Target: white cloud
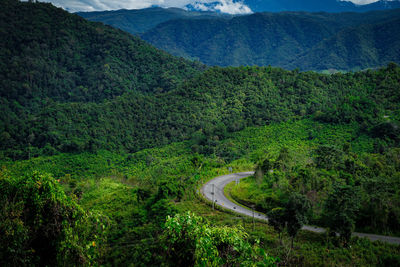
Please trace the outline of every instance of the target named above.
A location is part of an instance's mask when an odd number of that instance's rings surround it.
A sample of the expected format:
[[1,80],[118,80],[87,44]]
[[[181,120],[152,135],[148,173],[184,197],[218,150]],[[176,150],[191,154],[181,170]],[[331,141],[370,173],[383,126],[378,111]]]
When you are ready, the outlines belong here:
[[162,0],[126,0],[122,1],[108,0],[44,0],[44,1],[53,3],[56,6],[61,7],[68,10],[73,12],[80,11],[96,11],[107,10],[128,9],[140,9],[149,7],[153,5],[161,5],[166,1]]
[[211,0],[207,1],[208,0],[204,0],[202,1],[198,1],[192,4],[192,5],[196,10],[205,11],[215,11],[230,14],[248,14],[252,13],[252,10],[246,5],[243,2],[239,1],[235,2],[232,0],[221,0],[215,1]]
[[242,3],[244,2],[234,2],[231,0],[220,0],[220,3],[215,6],[215,10],[219,11],[223,13],[232,14],[247,14],[252,13],[252,10],[247,6]]
[[354,3],[355,4],[361,5],[368,4],[379,1],[380,0],[340,0],[343,1],[349,1]]
[[[200,10],[209,11],[217,11],[232,14],[244,14],[251,13],[251,9],[242,2],[245,0],[39,0],[41,1],[50,2],[59,7],[61,7],[72,12],[81,11],[95,11],[106,10],[129,9],[140,9],[150,7],[154,5],[164,7],[175,7],[184,8],[189,3]],[[356,4],[366,4],[378,1],[379,0],[349,0]]]
[[[209,11],[217,11],[232,14],[244,14],[251,13],[251,9],[240,1],[228,0],[156,0],[82,0],[41,0],[43,1],[52,3],[56,6],[61,7],[71,12],[82,11],[97,11],[106,10],[129,9],[140,9],[153,6],[168,7],[175,7],[184,8],[186,5],[191,4],[200,10]],[[209,6],[210,3],[216,3]]]

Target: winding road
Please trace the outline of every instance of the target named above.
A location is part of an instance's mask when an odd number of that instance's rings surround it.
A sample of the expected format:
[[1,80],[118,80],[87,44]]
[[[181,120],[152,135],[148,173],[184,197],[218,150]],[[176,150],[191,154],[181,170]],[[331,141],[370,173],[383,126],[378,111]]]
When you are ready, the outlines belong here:
[[[239,181],[239,180],[254,174],[254,172],[240,172],[242,173],[237,173],[220,176],[213,179],[208,182],[201,188],[201,192],[205,197],[207,199],[222,207],[233,211],[240,214],[256,218],[262,220],[269,221],[266,215],[238,205],[229,200],[224,194],[224,187],[228,184],[234,181]],[[396,237],[377,235],[364,233],[360,233],[354,232],[352,236],[359,236],[357,237],[367,238],[372,241],[380,241],[393,244],[400,244],[400,238]],[[302,230],[307,230],[312,232],[321,233],[325,232],[324,228],[309,226],[303,226]]]

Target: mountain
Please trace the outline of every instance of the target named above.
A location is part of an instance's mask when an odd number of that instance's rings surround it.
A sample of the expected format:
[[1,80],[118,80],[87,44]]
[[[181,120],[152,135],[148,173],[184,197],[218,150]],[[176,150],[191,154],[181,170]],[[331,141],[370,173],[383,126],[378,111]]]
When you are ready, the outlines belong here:
[[317,0],[304,0],[300,1],[294,0],[245,0],[243,3],[250,7],[253,12],[266,12],[297,11],[318,12],[322,11],[327,12],[334,12],[355,11],[357,10],[357,6],[351,2],[346,1],[330,0],[319,1]]
[[2,8],[0,14],[0,134],[1,147],[12,147],[16,144],[23,144],[35,142],[49,142],[43,135],[32,136],[33,130],[29,121],[34,122],[42,111],[43,107],[57,103],[101,103],[106,100],[110,100],[127,93],[138,94],[147,94],[153,92],[169,91],[185,80],[198,74],[205,66],[175,57],[156,49],[140,39],[124,32],[99,23],[90,22],[76,15],[71,14],[50,4],[12,1],[2,1]]
[[357,6],[357,9],[361,11],[382,10],[393,9],[399,9],[400,7],[400,1],[398,0],[382,0],[369,4],[365,5]]
[[138,38],[124,32],[99,23],[93,23],[48,4],[20,3],[13,1],[5,1],[0,20],[0,59],[0,96],[18,100],[23,102],[36,97],[44,98],[48,97],[58,101],[93,101],[97,102],[133,91],[148,92],[160,88],[168,90],[175,86],[179,81],[195,74],[201,67],[191,62],[176,58],[154,48]]
[[[359,69],[383,65],[390,61],[398,62],[397,49],[396,43],[391,42],[393,33],[397,32],[392,21],[400,17],[400,10],[389,10],[364,13],[316,13],[294,12],[270,13],[258,13],[250,15],[234,17],[228,20],[174,20],[165,22],[141,35],[143,39],[162,49],[175,55],[199,60],[208,65],[230,66],[249,65],[269,65],[287,68],[299,68],[303,70],[323,70],[329,68],[347,70],[358,68]],[[350,31],[357,32],[358,27],[365,34],[359,37],[364,40],[363,48],[367,50],[382,49],[377,45],[386,47],[384,57],[375,55],[373,60],[350,61],[363,56],[361,49],[350,53],[350,49],[340,52],[329,46],[335,43],[326,41],[344,31]],[[345,64],[334,61],[326,64],[318,47],[319,43],[324,43],[323,50],[327,53],[337,53],[331,57],[346,58]],[[381,31],[379,43],[375,41],[374,29],[382,24],[387,25],[391,30]],[[296,60],[301,56],[304,60]],[[367,25],[377,25],[373,27]],[[340,42],[340,37],[336,42]]]
[[[321,1],[315,0],[304,0],[300,1],[294,0],[245,0],[240,2],[253,12],[271,12],[294,11],[317,12],[332,12],[336,13],[343,12],[362,12],[376,10],[383,10],[400,8],[400,1],[396,0],[381,0],[370,4],[358,5],[350,1],[330,0],[325,0]],[[187,5],[185,8],[192,11],[207,10],[211,11],[216,10],[215,6],[221,5],[221,1],[214,1],[216,2],[205,3],[201,2]],[[233,2],[239,2],[238,0]]]
[[383,10],[400,8],[400,1],[396,0],[381,0],[370,4],[362,5],[357,5],[349,1],[331,0],[325,0],[321,1],[317,0],[304,0],[300,1],[296,0],[244,0],[243,3],[249,7],[253,12],[271,12],[294,11],[319,12],[362,12],[376,10]]
[[387,22],[375,24],[367,24],[352,28],[347,28],[339,32],[333,36],[321,42],[303,55],[299,55],[293,62],[286,66],[293,68],[299,66],[303,69],[336,69],[345,70],[350,69],[375,68],[386,64],[390,62],[400,62],[400,28],[397,26],[400,25],[400,19],[398,18]]
[[[269,67],[207,68],[202,65],[174,57],[156,49],[132,35],[99,23],[89,22],[76,15],[70,14],[49,4],[6,1],[0,13],[1,36],[0,131],[0,158],[27,158],[40,155],[50,155],[61,152],[94,152],[100,149],[132,152],[184,140],[191,140],[193,151],[204,154],[214,154],[215,145],[229,134],[249,126],[269,124],[305,116],[315,116],[322,120],[335,123],[356,121],[362,123],[366,132],[377,125],[384,115],[397,116],[399,68],[393,64],[378,71],[353,74],[324,75],[315,73],[282,70]],[[237,38],[235,32],[244,32],[240,40],[258,42],[260,51],[265,47],[264,38],[276,32],[287,39],[276,39],[268,45],[282,44],[281,55],[291,52],[291,48],[301,44],[305,47],[312,47],[314,42],[338,32],[344,20],[349,25],[357,25],[362,18],[351,19],[331,14],[273,14],[268,13],[234,18],[228,21],[219,19],[205,20],[181,20],[181,25],[189,25],[182,33],[189,34],[193,30],[203,33],[192,40],[194,44],[200,40],[216,40],[213,30],[220,27],[219,39],[235,44],[230,38]],[[224,52],[215,48],[223,58],[234,58],[228,49]],[[371,20],[381,18],[382,12],[364,15]],[[265,36],[260,35],[256,30],[260,27],[266,28]],[[336,106],[345,106],[346,109],[335,111]],[[317,22],[328,16],[324,23]],[[389,126],[382,131],[392,131]],[[250,51],[235,50],[246,54]]]
[[224,17],[228,18],[231,16],[212,12],[191,12],[177,8],[168,8],[152,7],[152,8],[133,10],[100,11],[94,12],[78,12],[77,14],[82,17],[91,21],[102,22],[106,24],[133,34],[143,33],[159,24],[170,20],[187,18],[188,19],[222,18]]

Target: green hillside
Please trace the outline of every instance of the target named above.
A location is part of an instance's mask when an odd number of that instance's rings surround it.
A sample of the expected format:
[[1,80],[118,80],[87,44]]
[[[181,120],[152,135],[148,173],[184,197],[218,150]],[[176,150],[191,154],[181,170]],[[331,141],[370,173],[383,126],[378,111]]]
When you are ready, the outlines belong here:
[[[134,153],[118,153],[101,150],[96,153],[62,154],[12,162],[2,162],[3,168],[0,172],[0,183],[19,177],[30,177],[33,171],[50,174],[57,190],[61,187],[67,194],[77,201],[82,208],[102,217],[98,217],[105,226],[101,235],[87,237],[91,244],[96,241],[97,250],[90,249],[87,253],[94,256],[92,260],[99,263],[114,265],[128,265],[134,263],[148,266],[173,265],[182,257],[190,255],[192,241],[188,239],[182,242],[188,247],[188,251],[180,250],[180,255],[170,259],[170,253],[163,248],[167,243],[163,237],[165,233],[162,226],[166,215],[181,214],[191,211],[207,219],[214,227],[229,226],[226,230],[243,225],[250,235],[247,241],[260,240],[259,246],[271,257],[278,258],[278,262],[292,266],[301,264],[307,266],[319,264],[340,265],[376,265],[395,263],[398,247],[354,238],[350,247],[346,248],[336,244],[334,239],[327,241],[327,237],[306,232],[298,234],[294,249],[288,254],[273,228],[263,223],[257,223],[254,229],[251,219],[238,221],[237,216],[215,211],[198,199],[194,191],[207,179],[229,172],[227,166],[232,166],[234,171],[242,171],[252,169],[256,163],[268,157],[277,157],[284,146],[290,148],[292,174],[297,170],[300,176],[304,171],[304,164],[309,163],[314,150],[320,146],[329,146],[340,148],[346,143],[351,143],[351,154],[360,156],[360,160],[371,158],[367,165],[359,165],[359,159],[356,165],[368,174],[370,168],[382,164],[390,170],[380,173],[386,175],[395,170],[397,175],[390,180],[371,180],[385,186],[380,189],[382,204],[392,206],[398,219],[398,193],[389,188],[399,188],[397,177],[399,172],[398,160],[392,162],[383,160],[397,150],[388,149],[381,157],[379,145],[381,139],[358,133],[357,125],[333,125],[306,120],[283,122],[267,126],[247,128],[237,133],[229,135],[216,146],[216,155],[204,156],[192,152],[192,142],[174,143],[167,146],[144,150]],[[359,218],[367,222],[383,223],[390,210],[370,209],[369,202],[365,201]],[[325,185],[325,194],[329,189],[336,178],[332,171],[324,173],[317,185]],[[24,252],[30,252],[32,247],[29,243],[21,243],[17,254],[10,254],[18,257],[17,262],[26,259]],[[285,176],[279,182],[279,188],[295,186],[299,180],[295,179],[289,183],[284,183]],[[9,232],[7,236],[17,238],[24,234],[22,227],[20,231]],[[366,180],[361,183],[367,190],[371,184]],[[182,243],[168,244],[179,250]],[[266,193],[255,191],[262,200]],[[5,217],[0,217],[0,225],[5,222]],[[255,261],[262,259],[256,256]],[[270,196],[264,200],[271,200]],[[287,242],[285,236],[283,242]]]
[[[398,53],[396,20],[400,17],[399,9],[379,12],[357,13],[341,13],[337,14],[321,13],[288,12],[276,13],[260,13],[244,16],[235,17],[229,20],[173,20],[160,24],[140,36],[157,47],[169,52],[174,55],[197,59],[208,65],[230,66],[251,65],[266,66],[270,65],[293,69],[298,68],[302,70],[324,70],[328,69],[345,70],[363,69],[386,65],[388,61],[399,62]],[[384,31],[378,30],[384,27]]]
[[1,59],[0,74],[1,86],[0,96],[9,100],[15,100],[24,106],[47,98],[62,102],[100,102],[128,92],[151,92],[159,88],[167,91],[176,86],[181,80],[193,76],[200,68],[193,63],[173,57],[150,46],[138,38],[98,23],[92,23],[60,9],[55,8],[50,4],[21,3],[17,1],[3,1],[0,17],[1,35],[0,43]]
[[230,18],[230,15],[210,12],[191,12],[177,8],[164,8],[154,7],[145,9],[129,10],[102,11],[90,12],[77,12],[78,15],[88,20],[93,21],[102,22],[106,24],[123,30],[132,34],[141,34],[153,28],[159,24],[170,20],[181,19],[183,18],[190,19]]
[[4,121],[3,132],[3,155],[7,157],[25,157],[29,155],[52,154],[58,151],[68,152],[91,151],[104,148],[114,150],[135,151],[176,141],[194,138],[200,144],[196,149],[205,153],[213,153],[213,142],[222,138],[229,132],[240,130],[247,126],[260,125],[313,115],[316,119],[334,123],[343,123],[358,122],[363,126],[363,131],[372,133],[373,129],[386,122],[384,116],[389,116],[394,122],[398,120],[398,79],[400,71],[396,65],[391,65],[382,70],[347,74],[325,75],[310,72],[302,73],[271,68],[246,67],[238,68],[213,68],[169,92],[145,95],[132,93],[99,103],[61,103],[53,101],[46,101],[38,112],[27,118],[19,118],[16,111],[3,112]]
[[[0,11],[0,234],[0,266],[239,266],[366,266],[396,266],[400,264],[399,246],[349,236],[353,229],[382,234],[399,235],[399,213],[400,67],[393,63],[381,68],[359,72],[338,73],[330,75],[269,67],[207,67],[159,51],[138,38],[99,23],[90,22],[48,4],[6,0]],[[228,173],[229,167],[235,172],[257,170],[257,180],[248,179],[239,195],[231,188],[232,196],[240,201],[256,204],[258,209],[271,212],[281,224],[260,222],[231,213],[211,209],[198,190],[209,179]],[[320,234],[297,230],[307,221],[341,231],[339,237],[332,233]],[[337,200],[343,201],[349,209],[342,209]],[[297,216],[285,216],[289,212],[296,212]]]
[[320,70],[327,69],[337,69],[342,70],[351,69],[353,70],[367,68],[376,68],[391,61],[396,62],[400,62],[400,40],[399,36],[400,32],[398,25],[400,21],[397,17],[396,19],[382,23],[365,25],[360,26],[343,30],[331,37],[321,42],[303,55],[301,55],[287,66],[295,67],[300,65],[302,69],[316,69]]

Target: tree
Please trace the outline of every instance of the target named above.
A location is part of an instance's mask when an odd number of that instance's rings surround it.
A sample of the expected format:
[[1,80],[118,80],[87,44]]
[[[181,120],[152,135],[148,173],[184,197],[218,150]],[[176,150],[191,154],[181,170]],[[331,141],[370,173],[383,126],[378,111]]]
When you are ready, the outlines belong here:
[[315,160],[317,167],[322,168],[329,170],[334,169],[340,162],[343,156],[343,152],[336,148],[336,147],[325,145],[320,145],[315,151],[316,155]]
[[102,216],[86,212],[72,199],[66,196],[61,187],[55,179],[47,174],[34,173],[18,178],[10,176],[4,169],[0,174],[0,262],[6,262],[12,265],[27,265],[50,266],[64,265],[67,263],[71,265],[92,265],[101,254],[104,242],[105,224]]
[[339,233],[340,238],[343,242],[346,247],[350,241],[351,235],[355,227],[355,220],[357,212],[360,206],[359,195],[359,188],[348,185],[334,184],[332,189],[325,204],[324,210],[325,220],[329,226],[331,230]]
[[309,211],[311,207],[309,200],[303,195],[297,193],[293,193],[290,197],[288,202],[286,205],[286,210],[285,215],[287,223],[287,230],[289,235],[292,239],[292,248],[293,246],[293,241],[298,232],[304,224],[308,222],[307,216]]
[[252,246],[247,240],[248,235],[240,228],[223,226],[219,227],[211,226],[200,217],[189,212],[185,214],[177,214],[173,217],[168,216],[164,228],[161,240],[166,250],[166,263],[178,266],[228,266],[245,265],[254,266],[256,262],[263,266],[274,266],[275,259],[266,255],[265,251],[256,246]]
[[281,234],[285,227],[286,223],[286,219],[285,212],[286,212],[284,208],[279,207],[273,209],[267,214],[268,218],[268,223],[272,226],[274,227],[275,231],[277,231],[279,236],[279,240],[281,240]]
[[291,162],[291,156],[287,147],[282,147],[280,151],[277,159],[274,165],[275,165],[275,167],[281,170],[286,171],[289,169],[289,162]]

